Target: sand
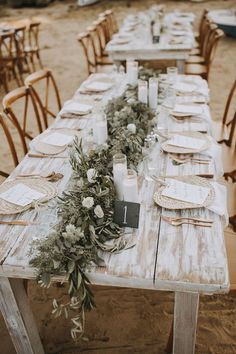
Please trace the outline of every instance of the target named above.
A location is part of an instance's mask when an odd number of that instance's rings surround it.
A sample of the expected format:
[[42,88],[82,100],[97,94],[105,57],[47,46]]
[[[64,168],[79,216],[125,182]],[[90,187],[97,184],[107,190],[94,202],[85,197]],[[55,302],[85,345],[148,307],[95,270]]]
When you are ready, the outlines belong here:
[[[70,337],[68,324],[65,324],[63,319],[55,320],[51,318],[51,303],[55,294],[62,298],[66,293],[66,287],[59,288],[54,285],[48,290],[42,290],[32,281],[29,281],[29,297],[44,345],[46,353],[61,353],[73,354],[77,353],[102,354],[131,353],[160,354],[164,352],[173,316],[173,293],[106,287],[93,287],[97,304],[97,309],[86,316],[86,331],[89,341],[75,344]],[[144,9],[151,4],[160,2],[149,0],[138,0],[132,1],[132,6],[127,9],[125,0],[113,1],[105,0],[93,6],[78,9],[74,2],[54,2],[49,7],[41,9],[12,9],[0,8],[0,21],[15,20],[26,18],[39,19],[42,23],[42,30],[40,36],[42,59],[45,66],[53,69],[54,74],[60,90],[62,101],[69,99],[87,75],[83,54],[76,40],[76,35],[84,30],[96,18],[99,13],[108,8],[113,8],[119,23],[127,14]],[[201,296],[197,335],[196,354],[231,354],[236,353],[236,296],[232,294],[215,296]],[[236,40],[231,38],[224,38],[219,45],[213,65],[209,83],[211,91],[211,106],[213,118],[217,120],[221,119],[227,94],[234,78],[236,70]],[[207,1],[203,3],[191,3],[187,1],[165,1],[168,10],[176,8],[192,11],[197,15],[198,21],[204,8],[230,8],[235,5],[235,1]],[[0,354],[11,354],[15,352],[2,317],[0,315]],[[7,150],[1,145],[0,169],[2,166],[9,172],[12,168]],[[233,195],[235,188],[229,184],[231,195],[229,202],[229,214],[235,213],[236,207]],[[36,133],[35,124],[31,121],[31,130]],[[232,237],[236,236],[228,229],[228,234]],[[0,93],[2,99],[4,93]]]

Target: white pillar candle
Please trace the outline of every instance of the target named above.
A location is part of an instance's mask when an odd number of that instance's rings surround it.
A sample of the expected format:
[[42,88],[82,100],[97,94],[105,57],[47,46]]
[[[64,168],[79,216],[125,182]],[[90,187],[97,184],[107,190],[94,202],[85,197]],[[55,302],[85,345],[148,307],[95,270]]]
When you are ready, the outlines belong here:
[[138,100],[143,103],[147,104],[147,100],[148,92],[147,82],[142,80],[139,80],[138,83]]
[[94,143],[101,145],[106,143],[108,136],[107,125],[107,121],[105,117],[97,117],[97,118],[94,123],[93,131],[93,135]]
[[127,61],[126,64],[127,82],[129,84],[133,86],[136,86],[138,81],[138,63],[134,61]]
[[113,175],[115,187],[116,189],[117,197],[119,200],[123,200],[123,181],[125,177],[127,174],[127,160],[125,155],[123,154],[117,154],[113,156]]
[[137,175],[135,171],[133,170],[127,170],[127,174],[123,180],[123,192],[124,200],[130,202],[138,202],[138,192]]
[[152,110],[156,110],[157,109],[158,97],[158,79],[154,78],[150,78],[149,81],[149,106]]

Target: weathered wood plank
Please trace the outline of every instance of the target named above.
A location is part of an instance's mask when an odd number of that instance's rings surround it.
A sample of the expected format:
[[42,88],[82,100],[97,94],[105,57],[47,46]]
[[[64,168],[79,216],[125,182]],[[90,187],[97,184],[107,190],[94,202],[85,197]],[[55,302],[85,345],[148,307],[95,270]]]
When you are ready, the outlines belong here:
[[194,354],[195,350],[196,333],[198,312],[199,298],[199,294],[195,293],[186,293],[176,292],[175,295],[174,323],[174,333],[173,350],[173,354]]
[[13,343],[17,353],[22,354],[43,354],[44,352],[42,345],[34,319],[31,311],[29,305],[28,301],[23,284],[23,280],[17,279],[13,279],[9,280],[8,278],[2,277],[0,279],[0,309],[2,313],[6,323],[7,327],[12,339]]

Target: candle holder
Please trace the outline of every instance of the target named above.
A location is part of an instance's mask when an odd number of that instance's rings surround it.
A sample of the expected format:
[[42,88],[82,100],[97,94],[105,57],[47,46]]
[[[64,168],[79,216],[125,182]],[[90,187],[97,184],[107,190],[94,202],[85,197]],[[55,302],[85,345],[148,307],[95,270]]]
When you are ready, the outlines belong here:
[[133,86],[136,86],[138,81],[138,62],[129,60],[126,63],[127,82],[127,83]]
[[177,80],[178,72],[178,68],[176,67],[167,67],[167,76],[168,82],[174,84]]
[[146,104],[147,104],[148,88],[147,81],[142,80],[138,80],[138,100],[143,103]]
[[124,200],[130,202],[138,202],[138,190],[137,175],[136,171],[129,169],[128,168],[127,173],[123,181],[123,192]]
[[156,78],[150,78],[149,81],[149,106],[152,110],[156,110],[157,109],[158,97],[158,79]]
[[108,135],[107,124],[107,120],[105,115],[103,114],[97,114],[94,124],[93,131],[93,139],[95,144],[101,145],[105,144],[107,141]]
[[117,197],[119,200],[123,200],[123,181],[125,177],[127,174],[127,159],[126,155],[122,154],[123,153],[118,153],[113,156],[113,175],[115,187],[116,189]]

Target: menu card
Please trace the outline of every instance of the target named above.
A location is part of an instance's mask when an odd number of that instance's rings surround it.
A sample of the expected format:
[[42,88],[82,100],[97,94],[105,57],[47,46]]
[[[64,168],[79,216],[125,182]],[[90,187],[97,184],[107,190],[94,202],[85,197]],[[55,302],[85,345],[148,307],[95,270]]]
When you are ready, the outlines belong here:
[[210,188],[194,185],[179,181],[175,179],[166,178],[165,181],[168,185],[168,186],[164,188],[162,192],[162,196],[165,196],[174,199],[182,201],[200,205],[203,205],[210,192]]
[[169,141],[168,139],[168,145],[171,145],[185,148],[189,148],[195,150],[199,150],[203,148],[205,144],[205,140],[191,137],[182,135],[175,134]]
[[180,82],[174,85],[175,90],[181,92],[185,92],[187,93],[195,91],[197,87],[195,86],[197,85],[193,84]]
[[33,189],[22,183],[19,183],[14,186],[10,188],[6,191],[2,193],[0,193],[0,198],[5,200],[6,201],[23,207],[27,205],[32,203],[33,201],[41,199],[46,196],[46,195],[34,189]]
[[50,134],[44,137],[41,141],[44,143],[55,146],[63,146],[67,145],[73,141],[74,137],[73,135],[67,135],[60,133],[55,132],[55,133]]

